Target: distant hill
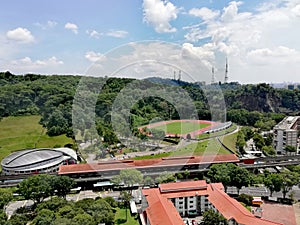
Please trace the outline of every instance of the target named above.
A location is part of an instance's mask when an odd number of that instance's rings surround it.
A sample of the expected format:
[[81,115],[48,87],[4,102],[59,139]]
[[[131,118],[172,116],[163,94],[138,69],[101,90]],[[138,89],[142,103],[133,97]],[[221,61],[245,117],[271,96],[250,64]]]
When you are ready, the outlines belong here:
[[[97,132],[104,137],[105,141],[109,143],[115,143],[117,138],[113,131],[111,121],[111,109],[116,98],[126,86],[127,97],[123,99],[125,105],[137,101],[132,107],[130,114],[130,124],[134,133],[138,134],[135,128],[149,123],[155,118],[161,118],[162,120],[179,119],[179,110],[183,111],[188,109],[187,102],[180,100],[182,94],[181,87],[185,90],[193,101],[199,119],[211,120],[211,113],[206,93],[210,93],[212,99],[219,99],[224,97],[226,103],[227,119],[242,125],[258,126],[262,129],[262,124],[270,124],[265,129],[278,122],[285,115],[281,113],[298,114],[300,110],[300,90],[276,89],[267,84],[252,84],[242,85],[236,82],[217,85],[222,91],[222,96],[214,90],[214,86],[175,80],[150,77],[137,88],[131,85],[133,79],[119,78],[108,78],[99,95],[94,97],[98,100],[95,107]],[[61,75],[45,76],[36,74],[16,75],[3,71],[0,75],[0,117],[27,115],[41,115],[40,123],[47,128],[48,134],[53,136],[64,134],[73,137],[72,109],[74,98],[81,76]],[[76,121],[77,129],[81,131],[80,136],[92,136],[84,131],[90,128],[91,123],[87,122],[91,116],[85,110],[83,101],[82,106],[78,106],[78,110],[80,121]],[[180,106],[176,108],[169,102],[162,98],[152,96],[150,87],[154,84],[161,85],[161,91],[173,96],[175,101],[180,102]],[[97,93],[97,84],[104,83],[104,78],[98,78],[88,77],[89,82],[85,84],[92,93]],[[123,113],[122,105],[118,105],[120,113]],[[140,96],[150,96],[138,100]],[[124,126],[120,120],[120,129]],[[190,115],[188,111],[185,115]]]

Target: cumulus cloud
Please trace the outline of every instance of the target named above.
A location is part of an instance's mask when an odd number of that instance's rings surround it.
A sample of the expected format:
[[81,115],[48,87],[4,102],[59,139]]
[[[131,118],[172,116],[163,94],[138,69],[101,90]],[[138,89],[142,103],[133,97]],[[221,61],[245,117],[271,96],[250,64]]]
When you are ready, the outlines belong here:
[[194,8],[190,10],[189,9],[189,14],[194,16],[202,18],[204,21],[209,20],[211,20],[217,17],[220,13],[218,10],[214,11],[209,9],[205,7],[201,7],[203,8]]
[[223,21],[228,22],[233,20],[238,14],[238,6],[239,6],[243,3],[241,2],[231,1],[233,2],[230,2],[228,7],[226,7],[223,9],[223,13],[221,17]]
[[87,53],[86,51],[85,58],[94,63],[94,62],[98,62],[103,61],[106,59],[105,55],[101,54],[102,53],[97,53],[93,51],[88,51]]
[[78,34],[78,26],[76,24],[72,23],[69,23],[69,22],[65,24],[65,29],[71,30],[73,33]]
[[212,46],[211,50],[215,52],[215,56],[220,57],[209,61],[220,68],[224,67],[224,59],[228,55],[230,63],[230,69],[229,74],[230,80],[237,80],[241,82],[266,81],[281,82],[284,78],[280,75],[284,72],[286,80],[294,80],[294,76],[300,68],[299,59],[299,52],[300,48],[299,43],[300,30],[297,28],[300,23],[300,1],[280,1],[264,3],[258,6],[255,11],[249,12],[240,10],[241,2],[237,1],[233,1],[223,8],[222,12],[207,17],[203,16],[212,13],[208,10],[193,9],[189,11],[190,15],[200,17],[199,23],[185,28],[184,30],[188,31],[185,36],[187,41],[196,43],[207,43]]
[[168,1],[154,0],[144,0],[143,5],[144,21],[153,26],[156,32],[161,33],[176,32],[176,28],[171,26],[170,21],[175,20],[177,17],[178,10],[175,5]]
[[19,27],[13,30],[9,30],[6,34],[6,37],[10,40],[12,40],[21,43],[29,43],[34,42],[35,38],[34,37],[28,29]]
[[22,59],[13,60],[5,62],[5,65],[2,65],[1,67],[13,72],[16,73],[22,73],[20,74],[29,73],[47,73],[51,70],[51,73],[55,73],[55,70],[60,71],[61,66],[65,63],[63,61],[58,59],[54,56],[51,57],[46,59],[41,59],[33,60],[32,58],[28,57],[20,58]]
[[[196,81],[209,81],[211,76],[210,75],[211,65],[208,61],[214,57],[214,53],[210,50],[211,46],[208,45],[200,47],[192,45],[187,43],[182,46],[164,42],[157,42],[133,42],[113,50],[105,55],[105,60],[98,62],[91,67],[87,73],[91,75],[100,76],[105,75],[119,77],[127,77],[139,79],[156,76],[167,78],[174,78],[174,70],[178,76],[178,71],[181,70],[181,76],[183,80]],[[95,54],[89,54],[93,56]]]

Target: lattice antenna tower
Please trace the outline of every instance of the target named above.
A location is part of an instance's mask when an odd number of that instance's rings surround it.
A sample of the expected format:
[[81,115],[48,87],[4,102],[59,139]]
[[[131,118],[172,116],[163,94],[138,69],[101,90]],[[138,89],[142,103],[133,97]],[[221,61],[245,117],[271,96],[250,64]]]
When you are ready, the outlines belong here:
[[228,60],[226,56],[225,72],[225,76],[224,83],[228,83]]
[[214,84],[215,82],[214,68],[215,67],[212,67],[212,71],[211,84]]

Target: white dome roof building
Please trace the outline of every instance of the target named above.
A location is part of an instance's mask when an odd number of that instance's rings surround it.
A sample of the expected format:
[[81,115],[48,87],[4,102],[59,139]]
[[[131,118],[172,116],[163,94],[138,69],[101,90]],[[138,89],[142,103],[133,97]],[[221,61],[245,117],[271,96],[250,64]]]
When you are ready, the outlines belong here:
[[77,160],[77,155],[75,151],[69,148],[49,148],[33,149],[17,151],[4,158],[1,163],[2,169],[2,174],[7,175],[29,174],[44,173],[54,173],[58,171],[60,165],[72,164],[76,164]]

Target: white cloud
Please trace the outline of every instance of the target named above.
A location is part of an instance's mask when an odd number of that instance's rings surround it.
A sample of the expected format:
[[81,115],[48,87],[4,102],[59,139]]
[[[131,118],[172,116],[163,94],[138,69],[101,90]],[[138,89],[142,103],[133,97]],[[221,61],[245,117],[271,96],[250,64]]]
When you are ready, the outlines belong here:
[[294,63],[300,63],[300,52],[294,49],[289,48],[284,46],[280,46],[272,49],[269,48],[265,48],[257,49],[252,50],[247,53],[247,57],[251,62],[251,63],[259,65],[267,65],[271,62],[273,63],[271,64],[276,64],[281,63],[279,64]]
[[238,12],[238,6],[242,4],[242,2],[239,2],[234,1],[230,2],[228,7],[226,7],[223,9],[223,13],[221,17],[223,21],[227,22],[231,21],[237,16]]
[[94,30],[87,30],[86,32],[89,36],[93,38],[98,39],[101,37],[106,36],[118,38],[125,38],[128,34],[128,32],[124,30],[111,30],[107,32],[105,32],[99,33],[98,31]]
[[85,57],[85,58],[94,63],[94,62],[98,62],[102,61],[106,59],[105,55],[101,54],[102,53],[97,53],[93,51],[88,51],[90,52],[86,52]]
[[54,56],[51,57],[46,59],[43,59],[33,60],[29,57],[25,57],[20,59],[8,61],[3,65],[1,67],[13,72],[16,73],[22,73],[20,74],[29,73],[47,73],[51,70],[51,73],[55,73],[56,68],[59,72],[59,68],[65,63],[63,61],[58,59]]
[[78,34],[78,26],[76,24],[72,23],[69,23],[69,22],[65,24],[65,29],[71,30],[73,33]]
[[44,30],[50,29],[55,27],[57,24],[57,23],[58,22],[54,21],[49,20],[49,21],[46,22],[48,23],[40,23],[38,22],[33,25],[35,25],[39,27]]
[[156,32],[161,33],[175,32],[176,28],[171,26],[170,22],[171,20],[175,20],[177,17],[178,10],[175,5],[174,5],[170,2],[168,0],[164,1],[158,0],[144,0],[143,5],[144,21],[148,23],[153,26]]
[[99,33],[95,30],[87,30],[86,32],[89,36],[93,38],[98,39],[104,34],[100,33]]
[[198,47],[187,43],[182,46],[164,42],[133,42],[115,49],[105,55],[105,60],[95,63],[87,72],[87,74],[97,76],[104,76],[127,77],[139,79],[156,76],[167,78],[174,78],[174,72],[178,75],[178,70],[182,70],[182,79],[192,81],[209,81],[211,77],[210,75],[211,65],[209,62],[214,57],[214,53],[209,50],[213,47],[209,45]]
[[123,38],[127,36],[128,34],[128,32],[123,30],[113,30],[106,33],[107,37],[108,36],[119,38]]
[[189,10],[189,14],[194,16],[202,18],[204,21],[213,19],[217,17],[220,13],[219,11],[214,11],[209,9],[205,7],[201,8],[191,8],[193,9]]
[[10,40],[12,40],[21,43],[29,43],[34,42],[35,38],[34,37],[31,33],[30,31],[25,28],[17,27],[19,28],[13,29],[15,30],[10,30],[6,33],[6,37]]
[[[189,32],[184,36],[189,42],[201,43],[203,39],[204,41],[212,46],[211,50],[215,52],[216,58],[209,61],[224,71],[224,62],[225,56],[228,56],[230,65],[229,75],[229,79],[241,82],[270,82],[295,81],[295,75],[300,69],[300,47],[299,43],[300,31],[298,27],[300,23],[300,1],[288,0],[286,1],[276,1],[260,5],[255,11],[249,12],[245,11],[240,13],[240,9],[241,2],[231,2],[223,9],[222,13],[203,23],[203,18],[199,19],[199,23],[184,29]],[[192,13],[196,15],[197,10]],[[285,74],[283,78],[282,74]]]

